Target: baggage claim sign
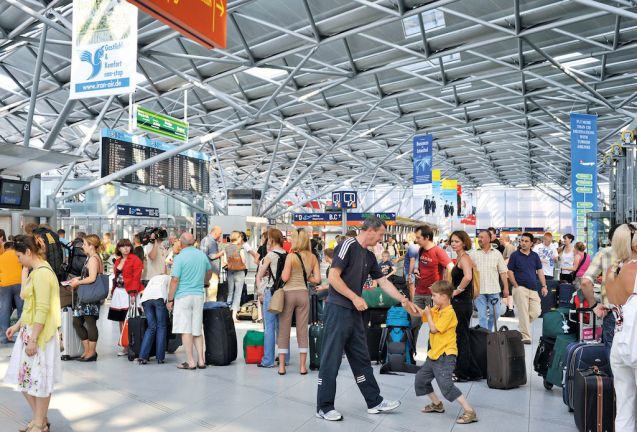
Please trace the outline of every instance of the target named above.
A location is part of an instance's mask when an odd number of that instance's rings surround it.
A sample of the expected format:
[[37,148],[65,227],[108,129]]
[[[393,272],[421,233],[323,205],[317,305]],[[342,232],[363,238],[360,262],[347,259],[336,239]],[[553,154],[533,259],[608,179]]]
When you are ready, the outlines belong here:
[[597,115],[571,114],[570,118],[571,130],[571,172],[572,208],[572,216],[573,232],[577,241],[588,242],[587,248],[590,252],[594,251],[597,243],[595,228],[587,240],[586,225],[586,213],[597,210]]

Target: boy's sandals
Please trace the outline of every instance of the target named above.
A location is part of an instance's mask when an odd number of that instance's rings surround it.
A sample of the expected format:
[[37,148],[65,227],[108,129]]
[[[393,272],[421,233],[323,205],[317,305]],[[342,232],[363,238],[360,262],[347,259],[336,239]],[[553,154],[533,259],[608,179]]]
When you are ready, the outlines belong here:
[[422,407],[421,412],[426,413],[444,413],[445,411],[444,407],[442,402],[440,402],[437,404],[432,403],[427,405],[423,408]]
[[456,423],[461,424],[467,424],[478,421],[477,415],[475,411],[470,411],[466,410],[468,411],[464,411],[463,415],[459,417],[456,421]]

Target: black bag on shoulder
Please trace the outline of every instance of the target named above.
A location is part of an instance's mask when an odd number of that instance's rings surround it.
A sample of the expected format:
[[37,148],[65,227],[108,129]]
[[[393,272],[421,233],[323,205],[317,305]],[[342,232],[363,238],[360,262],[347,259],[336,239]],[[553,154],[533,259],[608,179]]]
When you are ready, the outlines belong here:
[[274,282],[271,288],[271,293],[273,293],[277,290],[283,287],[286,283],[282,281],[282,272],[285,265],[285,262],[287,258],[288,253],[282,253],[273,251],[279,258],[277,265],[277,269],[276,274],[274,277]]
[[58,279],[58,281],[62,281],[66,280],[66,272],[64,266],[64,245],[60,242],[58,234],[53,231],[43,227],[39,227],[33,230],[33,235],[34,235],[40,238],[44,241],[45,247],[46,260],[50,265]]
[[78,238],[72,241],[70,245],[70,249],[67,267],[67,273],[70,275],[80,277],[87,259],[87,255],[85,253],[83,249],[83,240]]

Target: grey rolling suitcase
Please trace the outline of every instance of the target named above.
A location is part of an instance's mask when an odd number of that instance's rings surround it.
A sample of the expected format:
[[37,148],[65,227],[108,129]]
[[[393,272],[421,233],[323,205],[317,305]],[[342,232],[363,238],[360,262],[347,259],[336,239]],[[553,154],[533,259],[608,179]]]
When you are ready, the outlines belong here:
[[67,361],[68,360],[74,359],[82,355],[83,349],[80,339],[73,326],[73,311],[71,306],[62,308],[61,315],[61,344],[63,348],[61,351],[61,360]]

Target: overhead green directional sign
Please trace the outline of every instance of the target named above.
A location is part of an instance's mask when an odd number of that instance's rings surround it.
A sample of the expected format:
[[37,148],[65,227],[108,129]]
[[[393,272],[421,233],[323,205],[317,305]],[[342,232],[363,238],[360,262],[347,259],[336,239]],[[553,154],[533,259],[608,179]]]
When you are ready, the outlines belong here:
[[151,111],[138,105],[136,105],[135,115],[136,127],[143,130],[156,134],[172,138],[181,141],[186,141],[188,138],[189,124],[185,121]]

